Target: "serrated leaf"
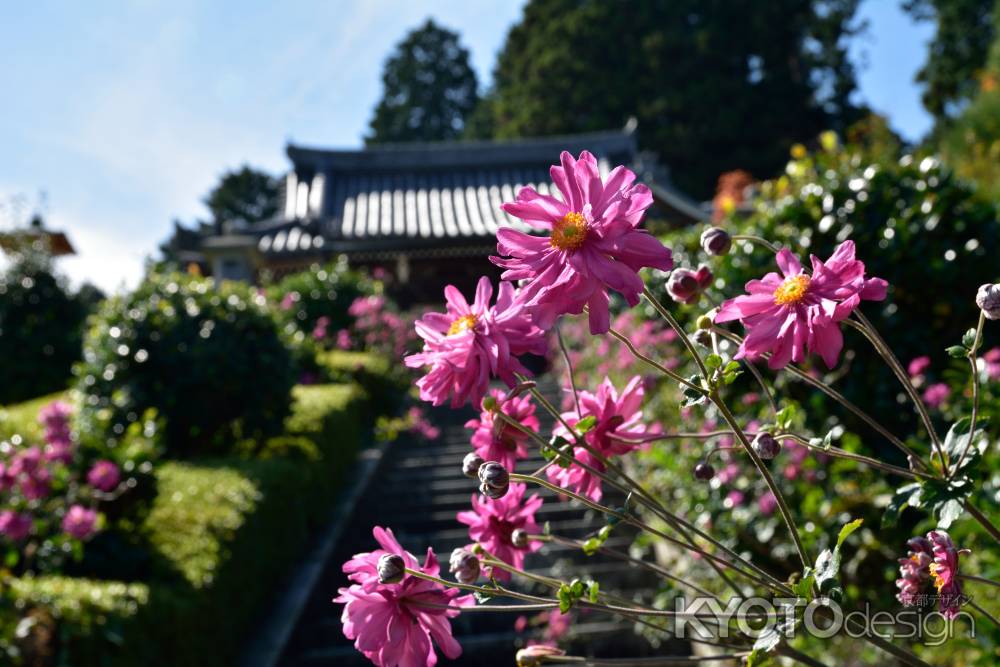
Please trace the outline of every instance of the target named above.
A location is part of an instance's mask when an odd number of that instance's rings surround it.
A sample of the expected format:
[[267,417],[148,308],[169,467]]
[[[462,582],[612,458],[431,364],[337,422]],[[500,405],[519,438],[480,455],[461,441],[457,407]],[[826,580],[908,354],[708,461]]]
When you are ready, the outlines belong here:
[[837,543],[837,548],[839,549],[847,538],[859,528],[860,528],[864,521],[863,518],[859,518],[843,526],[838,536]]

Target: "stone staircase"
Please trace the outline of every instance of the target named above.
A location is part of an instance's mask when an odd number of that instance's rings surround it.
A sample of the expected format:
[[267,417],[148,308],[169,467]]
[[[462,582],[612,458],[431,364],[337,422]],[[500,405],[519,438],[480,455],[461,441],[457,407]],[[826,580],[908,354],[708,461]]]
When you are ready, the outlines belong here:
[[[422,560],[428,546],[433,548],[442,564],[443,577],[451,579],[446,564],[452,549],[470,543],[466,526],[455,521],[457,511],[468,509],[476,483],[461,474],[461,458],[470,450],[469,431],[462,427],[472,411],[434,410],[431,417],[442,430],[441,438],[432,442],[405,436],[391,444],[341,537],[296,626],[279,662],[282,667],[359,667],[370,664],[343,635],[340,622],[341,606],[331,602],[338,588],[348,584],[340,566],[354,554],[378,548],[371,534],[372,525],[390,526],[402,545]],[[589,576],[600,583],[602,591],[613,591],[629,598],[650,601],[658,582],[645,570],[601,554],[588,557],[577,549],[551,544],[527,558],[527,570],[565,578]],[[439,665],[513,666],[515,651],[533,635],[516,633],[514,614],[469,613],[452,620],[455,637],[463,647],[463,655],[453,662],[441,657]],[[571,636],[587,640],[573,649],[601,657],[651,655],[651,645],[633,632],[632,625],[613,617],[593,613],[575,620]],[[548,522],[553,534],[581,538],[604,524],[602,518],[574,504],[562,502],[543,488],[536,491],[547,500],[535,517],[540,525]],[[629,528],[619,527],[606,544],[626,552],[635,534]],[[545,462],[534,448],[532,459],[519,462],[518,472],[532,472]],[[529,590],[527,582],[514,581],[519,590]],[[623,499],[612,496],[607,502],[620,505]],[[549,432],[544,414],[540,414],[544,432]],[[655,653],[663,655],[666,647],[661,646]]]

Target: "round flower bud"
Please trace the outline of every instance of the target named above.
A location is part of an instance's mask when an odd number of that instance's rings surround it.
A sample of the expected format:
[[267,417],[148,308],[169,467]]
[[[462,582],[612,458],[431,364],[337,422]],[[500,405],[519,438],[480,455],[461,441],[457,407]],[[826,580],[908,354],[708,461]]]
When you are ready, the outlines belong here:
[[457,582],[468,585],[474,584],[478,580],[480,573],[480,562],[478,558],[468,550],[463,548],[455,548],[452,553],[449,562],[449,569],[455,576]]
[[490,461],[482,464],[478,471],[478,477],[481,483],[480,490],[483,494],[492,499],[498,499],[506,495],[509,488],[509,474],[503,465],[497,462]]
[[477,477],[479,469],[485,461],[475,452],[469,452],[464,458],[462,464],[462,471],[465,476],[475,479]]
[[700,243],[702,248],[707,254],[715,256],[722,256],[727,254],[731,248],[732,242],[730,236],[727,232],[720,228],[712,226],[706,229],[702,234],[700,238]]
[[979,287],[976,297],[976,304],[983,312],[986,318],[992,320],[1000,319],[1000,284],[985,284]]
[[752,442],[752,446],[755,452],[764,460],[771,460],[777,455],[781,447],[779,442],[775,439],[771,433],[764,431],[757,434]]
[[706,461],[699,461],[694,468],[694,477],[701,481],[710,481],[715,475],[715,469]]
[[382,555],[379,559],[377,565],[377,572],[380,584],[390,584],[399,583],[405,577],[405,564],[403,558],[396,554],[391,554],[387,553]]
[[[696,326],[698,330],[709,330],[713,327],[714,321],[714,315],[710,314],[705,314],[698,317],[696,321]],[[715,308],[710,313],[716,313]]]
[[692,340],[703,347],[711,348],[712,344],[712,336],[711,332],[705,329],[698,329],[692,336]]
[[666,290],[672,299],[680,303],[692,304],[698,301],[703,290],[707,288],[711,283],[713,276],[710,269],[703,264],[697,271],[684,268],[677,268],[672,271],[666,285]]
[[482,409],[485,411],[494,411],[497,407],[497,403],[496,398],[490,395],[488,395],[483,398],[482,403]]
[[511,542],[514,547],[521,549],[527,548],[529,543],[528,537],[528,533],[522,529],[515,529],[511,535]]

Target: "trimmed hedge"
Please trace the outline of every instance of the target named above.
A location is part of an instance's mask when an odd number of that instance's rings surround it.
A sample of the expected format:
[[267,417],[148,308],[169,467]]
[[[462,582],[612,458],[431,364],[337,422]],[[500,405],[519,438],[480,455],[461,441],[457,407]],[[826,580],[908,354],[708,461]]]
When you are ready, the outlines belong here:
[[163,463],[157,470],[159,493],[141,530],[153,553],[153,574],[148,582],[133,584],[54,577],[14,580],[10,586],[24,609],[40,607],[57,619],[59,656],[66,665],[231,665],[239,655],[240,642],[261,608],[308,542],[314,528],[325,520],[345,474],[364,438],[362,419],[368,396],[355,385],[296,386],[292,413],[285,421],[285,435],[270,440],[258,457]]
[[38,420],[39,411],[48,404],[57,400],[68,400],[68,392],[59,392],[20,403],[0,407],[0,440],[6,440],[18,433],[31,442],[42,442],[44,430]]

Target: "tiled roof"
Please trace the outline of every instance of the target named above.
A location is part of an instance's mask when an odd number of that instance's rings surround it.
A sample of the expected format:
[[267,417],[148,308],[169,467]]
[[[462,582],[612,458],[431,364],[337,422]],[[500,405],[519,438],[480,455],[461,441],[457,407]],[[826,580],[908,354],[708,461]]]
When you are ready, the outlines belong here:
[[[501,202],[513,200],[521,186],[529,185],[544,194],[550,191],[549,167],[564,149],[576,154],[585,149],[594,153],[605,177],[615,163],[634,165],[638,158],[632,126],[622,131],[511,141],[481,141],[377,146],[355,151],[325,150],[289,145],[287,151],[294,167],[286,180],[284,216],[272,223],[258,226],[259,249],[266,254],[327,251],[365,252],[393,249],[417,250],[459,244],[469,245],[490,240],[501,226],[527,227],[500,209]],[[697,204],[686,199],[678,204],[690,208],[681,214],[698,216]],[[685,199],[671,190],[667,195]]]

